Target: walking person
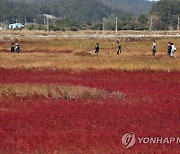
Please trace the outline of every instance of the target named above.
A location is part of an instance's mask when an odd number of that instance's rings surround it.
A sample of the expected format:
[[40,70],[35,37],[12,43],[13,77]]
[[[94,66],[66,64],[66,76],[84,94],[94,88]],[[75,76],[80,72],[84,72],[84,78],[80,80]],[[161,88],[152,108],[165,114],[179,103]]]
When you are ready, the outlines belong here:
[[176,46],[175,48],[174,43],[171,43],[171,57],[177,57],[175,56]]
[[176,57],[175,52],[176,54],[176,47],[174,45],[174,57]]
[[156,47],[157,49],[156,42],[155,40],[154,40],[152,48],[152,55],[155,56],[156,52]]
[[171,51],[172,47],[170,41],[168,44],[168,49],[167,47],[168,51],[167,49],[167,55],[170,56],[171,56]]
[[121,54],[121,45],[119,41],[117,41],[118,46],[117,47],[117,55]]
[[20,51],[20,47],[18,43],[16,43],[16,45],[15,49],[18,54]]
[[95,50],[95,54],[97,54],[98,56],[100,48],[98,43],[96,43]]
[[11,45],[11,53],[15,52],[15,46],[13,42]]

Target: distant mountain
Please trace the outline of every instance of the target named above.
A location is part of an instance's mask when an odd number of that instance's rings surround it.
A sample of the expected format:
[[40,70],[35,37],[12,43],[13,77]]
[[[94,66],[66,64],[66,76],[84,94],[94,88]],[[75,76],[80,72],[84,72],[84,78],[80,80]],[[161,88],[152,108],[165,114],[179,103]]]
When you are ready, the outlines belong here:
[[124,12],[120,9],[114,9],[108,6],[97,0],[0,0],[0,21],[6,20],[7,19],[10,21],[15,21],[15,19],[23,20],[26,18],[29,20],[35,18],[40,15],[42,14],[46,14],[53,15],[57,17],[68,18],[81,22],[94,21],[96,21],[114,14],[114,15],[119,16],[124,14]]
[[16,19],[25,21],[24,20],[26,17],[29,20],[35,16],[38,12],[38,10],[33,6],[35,5],[25,3],[23,2],[19,2],[8,0],[0,0],[0,20],[1,22],[7,20],[13,22],[15,22]]
[[89,21],[93,21],[101,19],[104,17],[108,17],[109,15],[118,13],[118,11],[120,11],[122,14],[123,12],[124,11],[120,10],[116,11],[102,3],[96,0],[51,0],[50,2],[49,0],[48,7],[50,8],[50,12],[49,13],[56,16],[64,17],[76,20],[77,21],[84,22]]
[[43,23],[43,19],[42,14],[47,14],[62,18],[67,18],[72,19],[80,23],[92,22],[100,20],[105,17],[105,18],[110,17],[119,17],[117,18],[124,16],[125,12],[130,12],[136,15],[147,13],[155,2],[152,2],[144,0],[0,0],[0,22],[7,20],[10,22],[14,22],[17,20],[23,23],[26,18],[28,22],[32,22],[34,18],[38,19],[35,21]]
[[125,11],[133,13],[134,15],[138,15],[146,13],[148,13],[155,2],[154,1],[140,0],[98,0],[100,1],[104,4],[106,4],[106,5],[111,7],[112,8],[116,8],[121,9]]

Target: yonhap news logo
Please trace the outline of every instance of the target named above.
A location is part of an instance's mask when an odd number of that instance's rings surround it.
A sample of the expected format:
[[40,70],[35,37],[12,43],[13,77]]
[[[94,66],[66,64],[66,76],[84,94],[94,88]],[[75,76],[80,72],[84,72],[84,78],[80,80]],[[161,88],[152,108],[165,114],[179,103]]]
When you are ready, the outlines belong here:
[[127,133],[122,136],[122,143],[124,147],[124,148],[128,149],[132,147],[137,143],[140,144],[174,144],[172,143],[176,144],[180,144],[180,137],[136,137],[135,133],[131,132],[132,133]]
[[127,149],[135,145],[136,141],[135,135],[132,131],[131,133],[127,133],[124,135],[123,135],[122,139],[122,143],[124,146],[124,148],[128,148]]

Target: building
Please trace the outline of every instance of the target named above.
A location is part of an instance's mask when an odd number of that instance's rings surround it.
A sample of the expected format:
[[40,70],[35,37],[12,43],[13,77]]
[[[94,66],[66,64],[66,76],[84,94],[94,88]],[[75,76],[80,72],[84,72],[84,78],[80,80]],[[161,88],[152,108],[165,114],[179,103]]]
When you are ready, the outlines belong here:
[[20,23],[13,23],[15,24],[10,24],[9,27],[9,29],[20,29],[24,27],[25,26]]
[[50,19],[57,19],[57,17],[51,15],[45,14],[43,14],[44,17]]

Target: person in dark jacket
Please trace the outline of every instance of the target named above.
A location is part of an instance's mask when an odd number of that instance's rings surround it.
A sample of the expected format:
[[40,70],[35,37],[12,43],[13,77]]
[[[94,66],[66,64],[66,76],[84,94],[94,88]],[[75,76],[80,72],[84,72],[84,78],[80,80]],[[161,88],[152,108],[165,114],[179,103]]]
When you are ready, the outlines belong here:
[[157,46],[156,48],[156,41],[154,40],[152,48],[152,53],[154,57],[155,55]]
[[119,41],[117,41],[118,46],[117,47],[117,53],[118,55],[121,54],[121,45]]
[[13,42],[11,45],[11,52],[15,52],[15,46]]
[[172,49],[171,42],[168,43],[168,47],[167,50],[168,48],[167,55],[170,56],[171,56],[171,51]]
[[95,53],[98,54],[99,54],[99,52],[100,48],[98,43],[96,43],[95,49]]

